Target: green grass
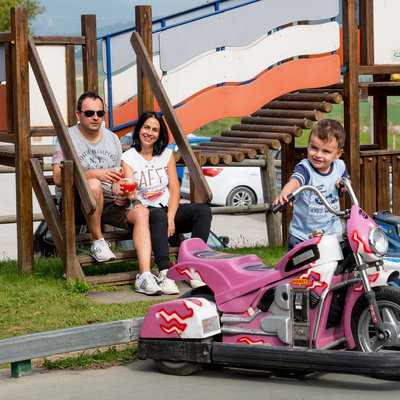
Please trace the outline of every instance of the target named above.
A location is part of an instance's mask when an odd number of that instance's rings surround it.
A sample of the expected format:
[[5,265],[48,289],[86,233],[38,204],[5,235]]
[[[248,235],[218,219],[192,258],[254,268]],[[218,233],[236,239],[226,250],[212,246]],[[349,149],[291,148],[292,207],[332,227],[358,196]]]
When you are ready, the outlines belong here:
[[[0,302],[2,309],[0,316],[0,338],[4,338],[76,326],[86,325],[90,321],[104,322],[135,317],[144,316],[149,307],[158,301],[141,301],[133,303],[115,304],[102,304],[96,303],[84,294],[89,288],[79,281],[73,283],[62,280],[62,267],[59,258],[35,259],[35,272],[30,275],[20,275],[17,270],[17,265],[15,261],[6,261],[0,262]],[[131,290],[130,286],[124,289]]]
[[101,349],[97,349],[93,352],[88,351],[80,352],[77,356],[73,356],[52,360],[45,358],[41,364],[44,367],[48,369],[88,369],[103,368],[116,365],[125,365],[131,362],[137,358],[137,345],[128,345],[130,346],[123,349],[120,349],[115,346],[110,347],[103,351]]
[[[156,300],[117,304],[104,304],[96,303],[90,298],[86,296],[87,291],[92,290],[91,286],[81,280],[67,281],[62,278],[63,270],[59,258],[42,258],[35,260],[35,272],[30,275],[20,275],[17,270],[17,263],[12,260],[0,262],[0,302],[2,309],[0,316],[0,338],[4,338],[52,330],[85,325],[90,321],[104,322],[144,316],[151,305],[160,301]],[[282,248],[266,247],[256,247],[253,248],[227,249],[227,252],[246,254],[253,253],[258,255],[266,264],[275,265],[285,252]],[[114,265],[104,265],[102,273],[107,273],[116,269]],[[132,290],[131,286],[119,287],[118,290]],[[101,290],[107,290],[103,286]]]
[[[85,294],[93,288],[82,279],[65,281],[62,277],[63,270],[60,258],[35,258],[35,273],[28,275],[23,275],[18,273],[16,260],[0,261],[0,302],[1,306],[0,323],[0,339],[17,336],[95,323],[112,321],[144,316],[151,305],[160,302],[156,299],[149,301],[142,301],[118,304],[108,304],[96,303]],[[41,365],[49,369],[57,368],[59,369],[102,368],[113,365],[122,365],[132,361],[136,358],[137,349],[135,343],[121,350],[114,346],[104,350],[100,349],[85,351],[66,358],[60,355],[53,359],[40,360]],[[275,265],[285,253],[285,249],[278,247],[256,247],[248,248],[225,249],[227,253],[246,254],[257,254],[267,265]],[[98,290],[133,290],[130,286],[114,288],[103,286],[94,289]],[[102,265],[102,273],[114,272],[118,265]],[[9,368],[9,365],[4,365],[0,368]],[[124,263],[122,269],[129,268]]]

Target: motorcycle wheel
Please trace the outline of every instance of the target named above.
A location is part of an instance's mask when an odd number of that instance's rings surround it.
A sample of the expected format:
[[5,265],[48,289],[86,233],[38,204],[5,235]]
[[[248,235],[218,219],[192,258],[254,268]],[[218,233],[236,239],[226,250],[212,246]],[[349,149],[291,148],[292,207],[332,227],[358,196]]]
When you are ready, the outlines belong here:
[[[366,352],[376,352],[382,350],[385,346],[378,339],[376,335],[375,330],[372,324],[370,314],[364,297],[362,295],[356,303],[352,312],[352,331],[355,342],[355,350]],[[383,321],[387,320],[386,314],[397,321],[397,325],[400,325],[400,292],[399,288],[388,286],[374,288],[377,303],[380,315]]]
[[[203,367],[202,363],[191,362],[177,361],[157,360],[153,360],[159,369],[163,372],[167,374],[173,375],[184,376],[193,374],[199,371]],[[179,297],[180,298],[194,297],[198,297],[205,298],[211,301],[214,301],[214,296],[211,290],[206,286],[202,286],[195,289],[190,290]],[[204,364],[205,368],[209,368],[213,366],[213,364]]]
[[172,375],[185,376],[193,374],[197,372],[202,368],[202,364],[194,362],[176,361],[154,360],[158,368],[164,373]]

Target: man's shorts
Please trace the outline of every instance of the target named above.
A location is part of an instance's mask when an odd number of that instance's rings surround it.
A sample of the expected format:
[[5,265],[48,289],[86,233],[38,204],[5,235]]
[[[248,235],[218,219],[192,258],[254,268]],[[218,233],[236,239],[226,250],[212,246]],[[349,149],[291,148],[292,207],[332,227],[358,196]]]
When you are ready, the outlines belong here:
[[[119,206],[114,203],[113,194],[112,192],[103,188],[103,194],[104,202],[101,223],[117,227],[124,229],[133,230],[133,225],[128,222],[126,216],[129,210],[127,210],[130,204],[129,200],[127,200],[124,206]],[[81,206],[81,199],[75,187],[74,206],[75,204],[75,218],[76,224],[86,224],[86,220],[82,211]],[[141,204],[140,200],[131,201],[133,205]]]

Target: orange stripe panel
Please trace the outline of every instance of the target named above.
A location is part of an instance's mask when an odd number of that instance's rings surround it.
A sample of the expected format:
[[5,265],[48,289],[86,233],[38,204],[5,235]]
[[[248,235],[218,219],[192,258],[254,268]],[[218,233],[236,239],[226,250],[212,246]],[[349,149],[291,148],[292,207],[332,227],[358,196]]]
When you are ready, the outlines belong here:
[[[252,113],[270,101],[282,95],[298,89],[321,87],[340,82],[340,61],[338,55],[329,55],[325,57],[292,60],[265,72],[252,82],[247,84],[234,86],[229,84],[225,86],[215,87],[196,96],[175,110],[184,131],[187,134],[214,120],[231,117],[241,117]],[[137,100],[135,99],[114,110],[114,124],[119,125],[137,118]],[[125,134],[131,129],[127,128]],[[122,131],[117,134],[121,136]]]
[[321,87],[334,84],[340,81],[340,61],[338,55],[330,55],[325,57],[309,59],[300,59],[289,61],[266,72],[253,82],[239,86],[223,86],[212,89],[198,96],[177,109],[176,114],[186,134],[187,134],[212,121],[224,118],[245,116],[252,113],[270,101],[282,95],[298,89]]

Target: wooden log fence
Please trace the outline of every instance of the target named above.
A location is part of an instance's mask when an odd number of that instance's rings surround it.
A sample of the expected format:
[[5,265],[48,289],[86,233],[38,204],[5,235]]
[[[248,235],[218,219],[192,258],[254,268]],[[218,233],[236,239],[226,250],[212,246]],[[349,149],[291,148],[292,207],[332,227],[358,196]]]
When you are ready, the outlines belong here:
[[280,101],[275,100],[268,103],[262,109],[269,108],[281,109],[300,110],[318,110],[327,113],[331,112],[333,108],[332,103],[324,101],[318,102],[314,102],[308,101],[310,102],[300,101],[284,101],[282,100]]
[[235,124],[231,126],[231,130],[235,130],[255,132],[261,131],[262,132],[269,132],[286,133],[291,135],[297,137],[301,136],[302,132],[301,128],[296,126],[280,125],[258,125],[259,119],[252,117],[245,117],[241,119],[242,124]]

